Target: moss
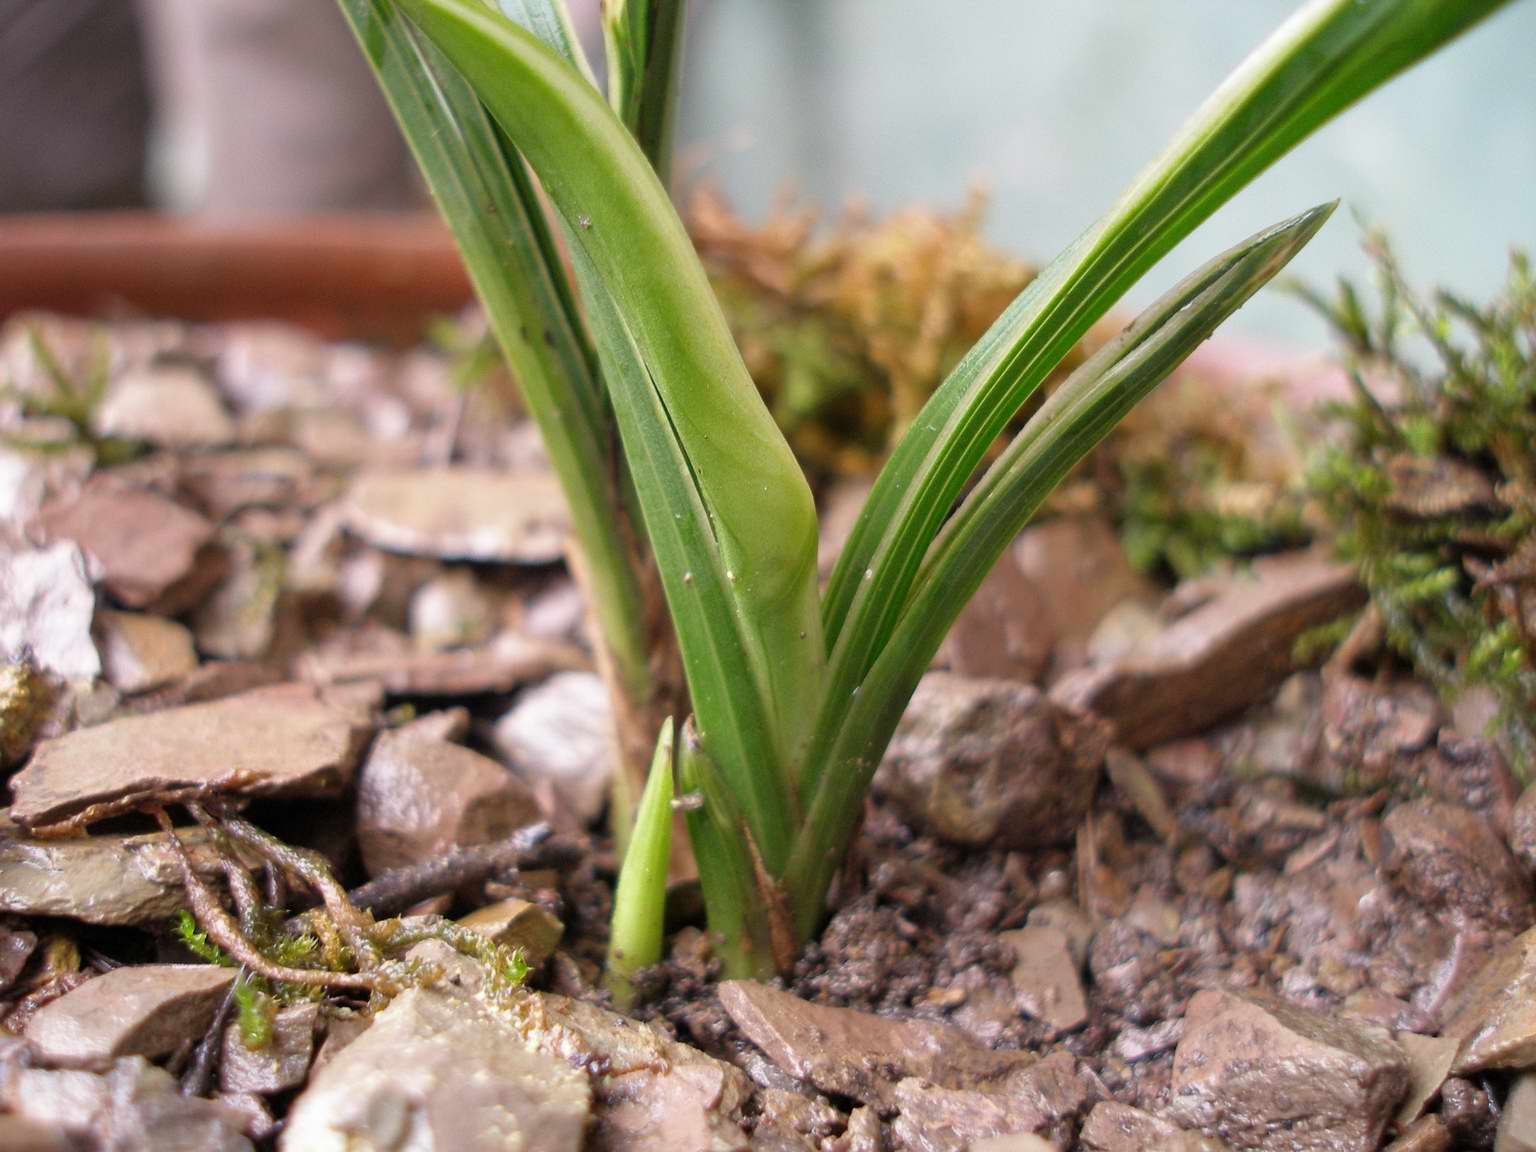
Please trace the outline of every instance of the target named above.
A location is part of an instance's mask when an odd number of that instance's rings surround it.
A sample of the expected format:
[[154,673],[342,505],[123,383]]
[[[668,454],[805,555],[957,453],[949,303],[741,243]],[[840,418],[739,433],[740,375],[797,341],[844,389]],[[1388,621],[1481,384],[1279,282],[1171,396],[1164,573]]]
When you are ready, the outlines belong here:
[[1377,268],[1377,307],[1372,311],[1357,288],[1343,283],[1333,297],[1305,293],[1338,332],[1347,349],[1354,398],[1329,410],[1330,437],[1308,471],[1308,487],[1321,506],[1339,554],[1358,568],[1392,649],[1451,700],[1473,687],[1489,688],[1501,704],[1499,724],[1523,772],[1529,772],[1536,752],[1536,531],[1536,288],[1526,256],[1515,253],[1504,291],[1484,306],[1441,292],[1422,297],[1407,285],[1386,242],[1374,236],[1367,245]]
[[143,453],[143,444],[95,434],[95,418],[110,381],[110,355],[105,337],[100,335],[93,342],[89,359],[72,371],[54,351],[38,326],[31,324],[25,330],[32,355],[47,381],[46,390],[24,389],[9,381],[0,386],[0,399],[14,402],[25,419],[62,421],[71,434],[64,438],[29,438],[23,435],[5,435],[4,442],[15,449],[43,454],[65,452],[82,445],[87,448],[96,464],[105,468],[124,463]]
[[258,977],[243,975],[235,983],[233,992],[236,1009],[236,1025],[245,1047],[254,1050],[263,1050],[271,1044],[273,1033],[273,1024],[278,1005],[276,999],[264,990],[265,981]]
[[54,693],[47,680],[26,662],[0,664],[0,767],[19,763],[31,749],[38,729],[52,702]]
[[[872,472],[951,369],[1033,277],[1036,270],[989,245],[981,231],[983,201],[977,196],[960,212],[947,214],[911,210],[877,220],[855,211],[825,226],[811,214],[781,210],[760,227],[750,227],[732,215],[717,197],[703,192],[689,205],[689,228],[746,363],[781,428],[813,479]],[[1081,360],[1075,352],[1063,367],[1067,371]]]

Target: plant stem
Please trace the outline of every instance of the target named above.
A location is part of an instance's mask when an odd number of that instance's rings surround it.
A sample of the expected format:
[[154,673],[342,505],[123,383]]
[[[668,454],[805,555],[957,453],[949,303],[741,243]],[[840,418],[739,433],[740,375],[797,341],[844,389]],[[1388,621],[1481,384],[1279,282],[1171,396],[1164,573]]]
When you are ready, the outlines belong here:
[[775,973],[773,950],[765,928],[770,918],[757,884],[748,838],[750,834],[730,794],[699,740],[691,718],[684,726],[678,758],[678,789],[687,804],[685,811],[689,838],[697,862],[712,946],[726,977],[767,979]]

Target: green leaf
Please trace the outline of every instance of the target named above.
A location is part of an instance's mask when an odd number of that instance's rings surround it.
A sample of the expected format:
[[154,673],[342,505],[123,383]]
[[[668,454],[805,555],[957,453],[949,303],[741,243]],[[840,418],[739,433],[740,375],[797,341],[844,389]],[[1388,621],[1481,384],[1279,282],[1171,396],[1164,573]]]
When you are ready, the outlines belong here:
[[[746,371],[688,237],[655,173],[623,125],[580,77],[528,33],[471,0],[400,0],[399,4],[460,69],[535,170],[613,306],[626,341],[643,366],[659,411],[650,419],[673,438],[706,513],[749,662],[751,683],[769,716],[773,755],[739,763],[719,743],[718,722],[697,705],[706,690],[739,693],[742,686],[705,686],[688,671],[705,742],[735,788],[747,790],[752,776],[768,774],[782,793],[808,736],[820,690],[822,650],[816,592],[814,507],[807,484]],[[664,585],[687,663],[690,658],[680,616],[695,610],[676,573],[661,565]],[[785,818],[775,827],[753,825],[772,868],[783,862]],[[635,478],[649,530],[657,531],[657,513],[676,496],[646,490],[637,467]],[[628,457],[654,449],[631,442],[639,429],[620,420]],[[644,383],[634,377],[607,381],[616,412],[621,406],[617,391]],[[639,418],[645,406],[635,399],[630,414]],[[755,822],[768,814],[748,812]]]
[[663,404],[622,317],[580,249],[573,254],[607,381],[611,383],[614,406],[632,475],[641,500],[643,517],[677,635],[694,712],[709,735],[708,745],[716,762],[731,766],[727,776],[754,833],[770,847],[778,864],[786,858],[793,832],[782,777],[761,767],[777,763],[772,720],[757,689],[747,638],[731,597],[729,578],[711,531],[709,518]]
[[1334,209],[1330,203],[1267,230],[1213,260],[1170,291],[1063,383],[994,463],[945,528],[923,568],[895,632],[856,693],[837,710],[840,718],[825,749],[812,746],[827,768],[814,795],[786,879],[801,934],[808,934],[820,919],[824,895],[859,816],[865,791],[906,705],[957,615],[1044,499],[1119,421],[1312,238]]
[[692,720],[685,723],[678,758],[678,789],[698,870],[712,945],[727,978],[768,978],[775,970],[773,951],[767,930],[770,920],[757,880],[748,840],[750,833],[731,794],[699,740]]
[[610,422],[601,382],[531,178],[521,160],[502,146],[496,127],[460,74],[398,14],[391,0],[340,0],[340,6],[367,56],[457,244],[502,351],[533,416],[567,500],[574,533],[587,562],[597,619],[628,690],[639,700],[648,692],[650,653],[642,591],[623,528],[625,513],[609,454]]
[[483,0],[488,5],[493,7],[508,19],[531,33],[574,68],[596,89],[597,81],[583,52],[565,0]]
[[[1509,0],[1315,0],[1301,9],[1229,77],[1107,214],[1037,277],[960,363],[918,416],[883,470],[830,579],[823,617],[830,653],[826,706],[838,713],[864,678],[897,626],[930,545],[993,441],[1067,352],[1150,267],[1268,165],[1348,105],[1495,10]],[[800,775],[803,799],[816,787],[817,763]]]
[[615,891],[607,970],[608,986],[622,1007],[632,1000],[631,978],[642,969],[660,963],[664,933],[667,879],[671,848],[674,740],[673,720],[669,716],[662,725],[644,792],[637,809],[636,820]]
[[611,106],[632,133],[664,185],[670,177],[671,141],[686,12],[685,0],[606,0],[602,10]]

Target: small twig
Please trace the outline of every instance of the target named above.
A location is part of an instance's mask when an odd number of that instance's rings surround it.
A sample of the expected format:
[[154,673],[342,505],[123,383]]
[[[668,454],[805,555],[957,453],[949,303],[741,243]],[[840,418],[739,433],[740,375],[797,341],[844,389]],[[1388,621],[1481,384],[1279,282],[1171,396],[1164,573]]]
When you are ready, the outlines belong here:
[[570,863],[580,858],[581,848],[571,837],[553,835],[547,822],[527,826],[500,842],[458,849],[435,859],[385,872],[347,894],[352,905],[376,915],[394,915],[425,899],[470,884],[474,884],[508,870]]

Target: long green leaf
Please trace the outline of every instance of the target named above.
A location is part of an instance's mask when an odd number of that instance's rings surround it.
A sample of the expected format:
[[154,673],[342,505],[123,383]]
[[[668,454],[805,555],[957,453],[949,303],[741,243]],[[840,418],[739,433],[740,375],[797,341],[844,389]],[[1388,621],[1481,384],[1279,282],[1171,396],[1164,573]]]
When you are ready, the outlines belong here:
[[610,104],[634,136],[664,185],[669,180],[674,116],[686,13],[685,0],[607,0],[602,9],[608,74]]
[[488,6],[498,11],[509,20],[533,34],[553,52],[582,74],[595,90],[597,81],[583,52],[565,0],[481,0]]
[[703,728],[711,757],[727,768],[727,776],[754,834],[782,868],[794,830],[781,777],[772,769],[777,754],[771,720],[755,681],[748,645],[731,597],[729,575],[711,533],[708,514],[659,394],[619,310],[580,248],[573,256],[631,470],[641,502],[644,521],[677,634],[694,712]]
[[[823,620],[831,649],[826,709],[818,723],[816,741],[822,740],[896,628],[930,545],[989,446],[1061,359],[1144,272],[1262,170],[1335,114],[1509,1],[1503,0],[1315,0],[1300,10],[1228,79],[1108,213],[1037,278],[960,363],[919,415],[883,470],[829,581]],[[813,758],[801,776],[802,797],[815,790],[819,765]]]
[[[712,743],[717,736],[705,718],[704,738],[734,786],[754,773],[772,773],[782,787],[806,742],[820,692],[822,648],[815,576],[816,520],[808,486],[749,377],[693,248],[659,180],[625,128],[582,78],[525,31],[472,0],[398,0],[399,5],[457,66],[529,161],[617,308],[647,372],[709,514],[758,689],[763,694],[778,749],[773,763],[731,764]],[[668,584],[673,617],[693,610],[689,599],[674,597]]]
[[1331,214],[1334,205],[1326,205],[1269,229],[1216,258],[1159,300],[1121,335],[1079,368],[1028,422],[946,526],[918,580],[897,629],[857,692],[841,704],[842,721],[826,749],[812,748],[828,767],[815,793],[784,883],[793,898],[798,931],[807,935],[820,919],[824,895],[861,809],[863,795],[907,703],[956,616],[1040,504],[1071,470],[1125,415],[1306,244]]
[[575,537],[587,560],[597,620],[627,689],[639,700],[648,692],[650,656],[643,595],[622,525],[626,514],[611,478],[609,420],[602,388],[531,180],[520,160],[503,151],[494,123],[456,70],[397,14],[389,0],[340,0],[341,8],[365,52],[457,244],[504,355],[537,424],[569,506]]

